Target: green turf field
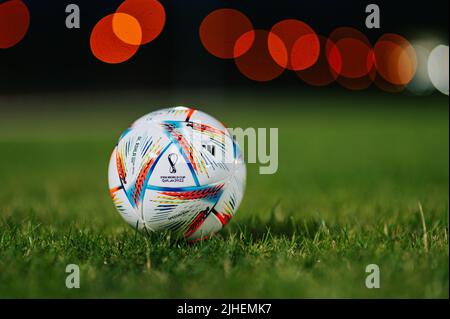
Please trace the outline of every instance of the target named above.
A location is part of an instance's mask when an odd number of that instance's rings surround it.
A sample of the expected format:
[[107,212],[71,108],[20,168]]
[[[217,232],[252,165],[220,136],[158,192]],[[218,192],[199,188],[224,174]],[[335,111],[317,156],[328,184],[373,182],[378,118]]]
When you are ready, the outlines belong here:
[[[231,97],[227,95],[164,98],[129,94],[121,98],[50,96],[0,99],[0,297],[259,297],[318,298],[387,297],[448,298],[449,280],[448,228],[449,148],[448,98],[440,96],[419,98],[402,95],[340,94],[324,94],[319,97],[256,94]],[[135,118],[158,107],[165,107],[183,103],[198,106],[233,127],[278,127],[280,136],[279,169],[276,175],[258,176],[257,165],[249,165],[247,190],[243,202],[234,219],[219,235],[208,241],[190,245],[166,235],[143,236],[126,225],[114,208],[109,197],[107,183],[107,165],[110,153],[120,133]],[[81,288],[69,290],[65,286],[65,267],[73,262],[81,268]],[[365,266],[378,263],[381,271],[381,289],[365,288]],[[422,203],[426,230],[425,234],[418,206]]]

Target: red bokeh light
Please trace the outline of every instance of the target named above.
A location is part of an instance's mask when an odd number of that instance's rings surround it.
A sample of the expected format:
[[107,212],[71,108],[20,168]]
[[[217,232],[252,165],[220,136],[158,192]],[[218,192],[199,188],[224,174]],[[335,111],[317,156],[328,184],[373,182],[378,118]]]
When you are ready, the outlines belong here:
[[90,42],[91,50],[95,57],[104,62],[113,64],[125,62],[135,54],[139,48],[139,45],[127,44],[119,39],[113,29],[113,21],[115,14],[111,14],[101,19],[97,24],[96,24],[91,33]]
[[[301,21],[293,19],[288,19],[279,22],[273,26],[269,35],[269,43],[275,35],[274,41],[282,40],[288,52],[288,63],[286,68],[290,70],[303,70],[313,65],[318,59],[320,51],[320,45],[318,36],[310,26]],[[270,52],[273,56],[274,60],[281,66],[286,62],[271,50]],[[270,49],[272,46],[268,45]]]
[[376,69],[372,68],[368,74],[362,77],[358,78],[348,78],[340,76],[337,80],[338,83],[345,88],[352,90],[363,90],[369,88],[371,84],[372,85],[374,77],[376,76]]
[[159,1],[153,0],[126,0],[120,5],[116,11],[116,13],[124,13],[132,16],[137,19],[141,27],[142,37],[140,43],[128,43],[131,44],[138,44],[142,45],[150,42],[157,38],[162,31],[164,27],[166,19],[166,14],[163,5]]
[[[239,57],[249,50],[253,41],[252,34],[247,33],[253,30],[252,22],[245,15],[239,11],[234,9],[219,9],[212,12],[203,19],[199,29],[200,39],[203,45],[208,52],[217,57],[225,59],[230,59]],[[247,34],[245,42],[239,45],[239,50],[235,50],[235,43],[245,34]]]
[[[331,67],[328,60],[332,60],[336,68],[340,71],[339,61],[340,62],[339,56],[331,56],[327,57],[326,53],[326,49],[327,45],[331,47],[334,45],[330,40],[323,36],[319,35],[318,37],[321,49],[316,63],[309,68],[300,71],[296,71],[296,74],[305,82],[311,85],[316,86],[325,86],[330,84],[336,80],[339,72],[335,72]],[[332,50],[334,52],[338,51]]]
[[356,29],[347,27],[342,27],[334,30],[329,37],[331,45],[327,45],[327,56],[330,57],[329,62],[334,71],[338,73],[341,76],[354,79],[363,77],[369,74],[374,66],[373,52],[369,41],[366,36]]
[[376,72],[374,64],[374,57],[371,43],[365,35],[356,29],[348,27],[341,27],[334,30],[330,35],[330,40],[327,44],[326,52],[329,63],[333,71],[339,75],[336,81],[341,85],[346,88],[354,90],[360,90],[368,88],[372,83]]
[[22,40],[26,34],[29,28],[30,20],[30,14],[28,8],[22,1],[18,0],[10,0],[0,4],[0,48],[4,49],[9,48],[14,46]]
[[[242,74],[251,79],[257,81],[270,81],[282,74],[288,63],[288,52],[282,40],[275,35],[271,35],[270,31],[262,30],[254,30],[246,33],[239,38],[235,45],[235,51],[242,52],[242,48],[247,46],[251,38],[253,38],[253,42],[249,50],[239,57],[235,58],[235,63]],[[279,62],[274,62],[273,53]],[[269,42],[269,36],[271,36],[271,41]],[[269,45],[271,47],[269,53]]]

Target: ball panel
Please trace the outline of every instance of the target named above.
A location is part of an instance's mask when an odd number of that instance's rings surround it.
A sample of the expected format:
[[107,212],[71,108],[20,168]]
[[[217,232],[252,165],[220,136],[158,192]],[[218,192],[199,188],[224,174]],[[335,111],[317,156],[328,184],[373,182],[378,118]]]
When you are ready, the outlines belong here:
[[222,131],[229,135],[229,133],[224,124],[213,117],[201,111],[196,110],[192,115],[190,120],[191,122],[203,124],[217,129]]
[[192,242],[193,241],[204,239],[216,233],[222,229],[222,224],[213,213],[209,213],[207,216],[196,225],[187,231],[184,235],[187,240]]
[[183,232],[188,228],[190,223],[202,212],[206,213],[212,208],[222,192],[223,184],[218,184],[198,187],[176,188],[163,188],[149,187],[151,191],[146,193],[146,197],[143,204],[146,223],[155,226],[151,228],[158,230],[163,229],[179,230]]
[[117,210],[127,223],[134,227],[143,227],[143,221],[136,212],[132,206],[124,190],[124,188],[119,176],[116,162],[117,154],[117,147],[115,147],[112,153],[109,164],[108,173],[109,192],[113,202]]
[[177,107],[161,109],[147,114],[141,117],[132,124],[132,126],[150,122],[162,123],[166,121],[191,122],[194,123],[207,125],[215,128],[229,134],[224,124],[219,121],[213,117],[201,111],[192,108],[181,106],[177,106]]
[[170,120],[171,121],[188,121],[193,113],[195,112],[195,109],[189,108],[182,106],[177,106],[177,107],[161,109],[147,114],[141,117],[134,122],[132,126],[143,124],[151,122],[160,123]]

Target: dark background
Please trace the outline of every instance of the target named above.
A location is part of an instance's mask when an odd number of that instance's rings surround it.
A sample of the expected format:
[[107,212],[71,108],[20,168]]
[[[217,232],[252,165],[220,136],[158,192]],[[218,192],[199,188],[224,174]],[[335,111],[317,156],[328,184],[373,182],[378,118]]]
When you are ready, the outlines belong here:
[[[15,47],[0,51],[0,93],[5,94],[83,90],[174,90],[194,88],[247,89],[260,86],[269,88],[308,89],[307,85],[302,83],[293,72],[287,72],[269,83],[256,83],[241,75],[231,60],[221,60],[211,55],[203,48],[198,35],[198,28],[203,18],[213,10],[226,7],[239,9],[251,19],[255,28],[270,29],[272,25],[281,20],[291,18],[299,19],[307,23],[320,34],[327,35],[336,27],[351,26],[363,31],[373,43],[382,33],[391,32],[398,33],[409,39],[423,35],[438,36],[448,42],[448,1],[330,1],[318,0],[310,1],[288,0],[267,1],[241,0],[206,0],[189,1],[183,0],[161,1],[165,8],[167,17],[165,29],[156,40],[140,48],[136,55],[126,62],[118,65],[109,65],[97,60],[90,51],[89,39],[92,28],[103,17],[114,12],[122,0],[93,1],[89,0],[25,0],[31,15],[30,29],[24,39]],[[381,30],[370,30],[365,27],[365,6],[375,2],[381,7]],[[71,3],[79,4],[81,11],[81,29],[66,29],[65,24],[65,7]]]

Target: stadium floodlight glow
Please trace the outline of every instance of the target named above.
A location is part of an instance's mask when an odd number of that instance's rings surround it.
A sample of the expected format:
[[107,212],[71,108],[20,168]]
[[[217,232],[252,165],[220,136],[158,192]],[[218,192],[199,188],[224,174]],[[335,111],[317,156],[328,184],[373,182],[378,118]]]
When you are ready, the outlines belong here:
[[445,95],[449,95],[449,46],[443,45],[437,45],[431,52],[428,59],[428,74],[435,88]]
[[228,223],[235,213],[242,199],[245,185],[246,169],[243,157],[239,147],[228,130],[219,121],[200,111],[184,107],[174,107],[153,112],[142,117],[132,124],[121,136],[112,154],[109,165],[109,188],[114,203],[121,216],[132,226],[149,232],[170,231],[183,234],[187,240],[192,241],[204,239],[215,233]]

